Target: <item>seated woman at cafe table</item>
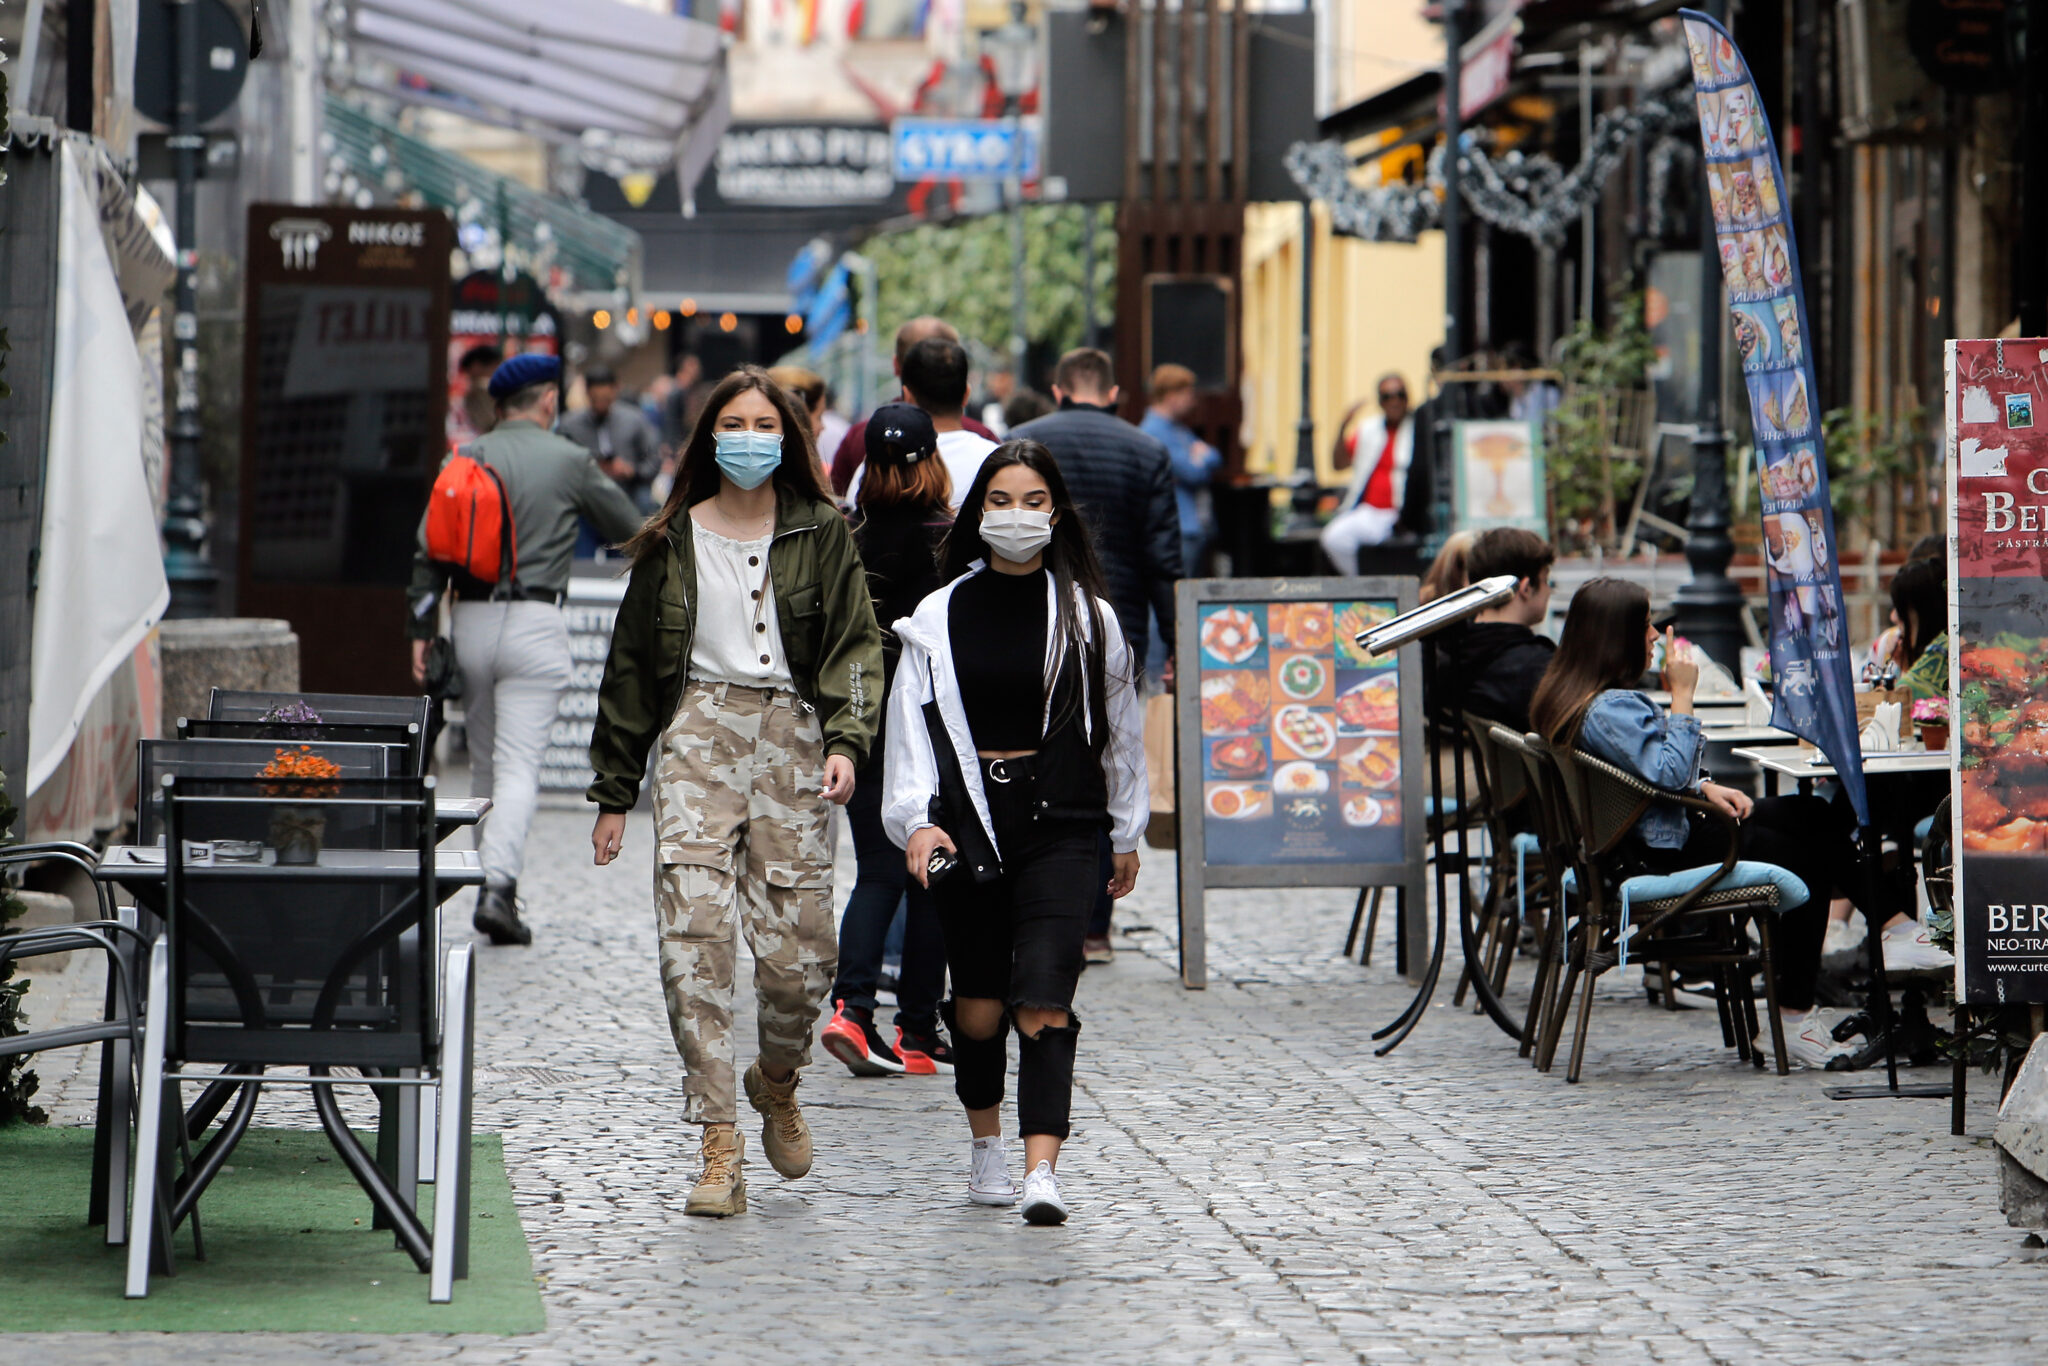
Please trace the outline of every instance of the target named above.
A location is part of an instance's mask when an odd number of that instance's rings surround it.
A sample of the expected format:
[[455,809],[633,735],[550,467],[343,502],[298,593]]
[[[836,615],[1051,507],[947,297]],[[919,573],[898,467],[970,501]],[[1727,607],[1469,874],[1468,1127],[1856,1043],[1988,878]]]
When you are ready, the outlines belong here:
[[[1948,697],[1950,649],[1947,625],[1946,555],[1937,543],[1934,554],[1919,556],[1929,538],[1924,538],[1914,557],[1896,572],[1890,588],[1896,632],[1887,632],[1873,652],[1891,642],[1875,675],[1897,674],[1897,686],[1907,693],[1906,709],[1915,701]],[[1947,772],[1890,775],[1867,788],[1873,827],[1908,856],[1900,860],[1908,906],[1912,896],[1912,849],[1916,825],[1931,815],[1950,789]],[[1880,935],[1887,973],[1946,972],[1953,968],[1953,955],[1933,944],[1923,924],[1907,915],[1893,915]],[[1861,927],[1851,919],[1848,899],[1837,898],[1831,910],[1823,956],[1851,950],[1862,941]],[[1847,808],[1846,796],[1837,792],[1836,805]],[[1901,724],[1902,735],[1911,735],[1909,719]]]
[[[1785,796],[1753,801],[1747,794],[1703,779],[1703,737],[1692,707],[1700,670],[1667,639],[1663,683],[1673,698],[1668,712],[1632,686],[1647,669],[1654,632],[1647,593],[1639,584],[1598,577],[1577,589],[1568,609],[1557,650],[1531,704],[1532,727],[1556,745],[1577,747],[1658,787],[1700,795],[1738,820],[1741,858],[1786,868],[1808,886],[1810,900],[1779,915],[1774,931],[1774,981],[1791,1061],[1817,1069],[1846,1047],[1832,1039],[1833,1011],[1815,1008],[1815,991],[1831,891],[1859,887],[1852,820],[1845,808],[1813,796]],[[1623,866],[1645,874],[1665,874],[1721,862],[1726,849],[1725,827],[1670,802],[1652,802],[1618,852]]]

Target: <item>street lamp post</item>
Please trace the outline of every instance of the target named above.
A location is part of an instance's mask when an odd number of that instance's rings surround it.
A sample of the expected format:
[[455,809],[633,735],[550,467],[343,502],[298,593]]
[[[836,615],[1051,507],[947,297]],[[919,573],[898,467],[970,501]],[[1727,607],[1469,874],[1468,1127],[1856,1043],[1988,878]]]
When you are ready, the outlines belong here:
[[1010,126],[1010,172],[1005,183],[1009,203],[1012,287],[1012,328],[1009,346],[1013,373],[1021,384],[1024,380],[1028,346],[1027,331],[1023,158],[1022,100],[1036,86],[1038,59],[1036,29],[1026,21],[1027,7],[1023,0],[1011,0],[1011,21],[988,35],[985,42]]
[[175,361],[175,400],[170,430],[171,484],[163,521],[165,569],[171,592],[169,617],[201,617],[212,613],[218,576],[205,551],[207,533],[201,489],[201,475],[196,304],[196,191],[203,138],[198,121],[199,19],[196,0],[173,0],[177,91],[170,147],[174,149],[177,185],[176,240],[178,255],[172,342]]
[[[1465,0],[1445,0],[1442,11],[1445,30],[1443,204],[1445,307],[1443,348],[1448,364],[1455,365],[1462,356],[1463,232],[1460,158],[1462,131],[1461,95]],[[1452,531],[1451,446],[1455,420],[1462,411],[1462,385],[1443,385],[1430,407],[1433,415],[1432,466],[1434,501],[1431,532],[1422,549],[1432,557]]]
[[[1706,196],[1700,196],[1701,257],[1699,394],[1693,449],[1694,480],[1688,513],[1686,555],[1692,577],[1675,595],[1679,629],[1710,658],[1735,672],[1745,638],[1741,620],[1743,594],[1726,572],[1733,556],[1727,479],[1726,438],[1721,408],[1723,334],[1727,325],[1722,306],[1722,276],[1714,218]],[[1702,0],[1701,10],[1718,19],[1723,6],[1716,0]]]

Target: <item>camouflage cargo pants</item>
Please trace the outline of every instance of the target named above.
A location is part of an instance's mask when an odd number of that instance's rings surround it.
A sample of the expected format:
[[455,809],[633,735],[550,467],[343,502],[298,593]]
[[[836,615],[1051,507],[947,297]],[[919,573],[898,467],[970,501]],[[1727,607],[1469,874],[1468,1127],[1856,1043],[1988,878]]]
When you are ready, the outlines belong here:
[[685,1069],[686,1119],[696,1124],[729,1123],[736,1119],[733,1010],[738,930],[743,930],[755,959],[760,1061],[772,1068],[799,1068],[809,1064],[814,1022],[836,973],[837,955],[821,723],[791,692],[692,681],[661,740],[654,804],[658,844],[656,885],[660,962],[668,1017]]

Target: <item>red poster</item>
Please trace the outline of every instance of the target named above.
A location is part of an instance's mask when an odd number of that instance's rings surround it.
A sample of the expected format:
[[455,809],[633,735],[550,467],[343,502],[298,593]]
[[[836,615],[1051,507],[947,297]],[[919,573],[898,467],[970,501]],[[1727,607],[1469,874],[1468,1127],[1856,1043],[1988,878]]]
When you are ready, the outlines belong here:
[[1969,1003],[2048,1002],[2048,698],[2048,465],[2048,340],[1957,340],[1948,344],[1947,424],[1950,518],[1951,659],[1950,706],[1960,748],[1955,782],[1957,991]]

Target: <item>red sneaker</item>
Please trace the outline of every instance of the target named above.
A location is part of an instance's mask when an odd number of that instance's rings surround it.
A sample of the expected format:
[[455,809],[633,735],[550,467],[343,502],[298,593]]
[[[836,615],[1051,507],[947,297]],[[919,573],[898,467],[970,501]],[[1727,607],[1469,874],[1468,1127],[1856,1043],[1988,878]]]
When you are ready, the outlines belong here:
[[855,1076],[880,1076],[903,1075],[906,1070],[905,1063],[882,1038],[874,1024],[871,1011],[835,1001],[835,1015],[820,1034],[820,1043],[828,1053],[846,1065]]
[[913,1033],[899,1026],[896,1052],[901,1058],[906,1071],[912,1075],[951,1075],[954,1071],[954,1055],[944,1037],[936,1031],[929,1034]]

